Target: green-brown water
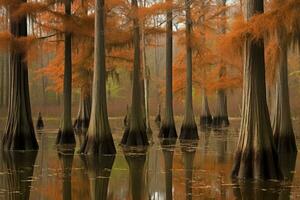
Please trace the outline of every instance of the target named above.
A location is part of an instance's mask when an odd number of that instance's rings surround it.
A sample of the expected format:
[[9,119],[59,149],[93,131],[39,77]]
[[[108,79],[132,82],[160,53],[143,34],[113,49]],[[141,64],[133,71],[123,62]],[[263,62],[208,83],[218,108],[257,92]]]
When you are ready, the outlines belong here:
[[[238,135],[239,121],[232,121],[230,128],[225,130],[211,130],[207,132],[199,131],[200,141],[191,143],[181,143],[177,140],[176,145],[167,140],[163,146],[157,138],[158,129],[152,124],[154,144],[144,151],[136,152],[126,152],[118,145],[122,135],[122,119],[113,119],[111,122],[112,130],[118,152],[116,156],[105,156],[97,158],[89,156],[83,156],[77,153],[79,145],[78,140],[76,149],[69,147],[58,148],[54,145],[56,134],[50,130],[38,135],[40,150],[36,152],[14,152],[2,153],[0,157],[0,199],[7,200],[29,199],[36,200],[58,199],[73,200],[97,199],[120,200],[130,199],[139,200],[149,199],[154,200],[174,199],[178,200],[193,199],[300,199],[300,175],[299,156],[292,158],[281,156],[282,164],[286,178],[284,182],[270,181],[266,182],[258,181],[232,181],[230,175],[235,147]],[[299,121],[294,121],[295,132],[297,136],[297,143],[300,147],[299,129]]]

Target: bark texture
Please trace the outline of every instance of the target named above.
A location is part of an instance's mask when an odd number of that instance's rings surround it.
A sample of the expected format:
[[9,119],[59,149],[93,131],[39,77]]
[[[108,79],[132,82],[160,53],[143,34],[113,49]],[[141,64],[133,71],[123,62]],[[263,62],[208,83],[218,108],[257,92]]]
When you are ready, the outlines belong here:
[[[243,101],[241,126],[232,174],[233,177],[241,178],[268,179],[281,179],[282,175],[279,164],[277,151],[274,142],[266,99],[265,69],[264,50],[264,39],[252,40],[249,35],[245,40],[244,45],[244,66]],[[245,7],[245,19],[248,20],[256,13],[263,13],[264,4],[263,0],[247,0],[244,5]]]
[[111,170],[113,166],[115,158],[115,155],[111,155],[107,156],[102,155],[96,156],[92,155],[88,155],[88,156],[83,157],[84,162],[88,173],[90,186],[90,190],[91,200],[103,200],[107,199],[107,195],[108,191],[109,181],[111,173]]
[[91,117],[87,135],[80,151],[86,154],[90,153],[99,154],[115,154],[116,151],[108,119],[106,91],[106,77],[105,54],[105,33],[104,35],[105,27],[105,4],[104,0],[96,0],[95,33],[95,46],[94,53],[95,51],[94,64],[93,93]]
[[[64,101],[63,114],[63,122],[61,132],[58,133],[58,140],[57,140],[59,144],[75,144],[75,137],[73,128],[72,123],[72,110],[71,112],[72,104],[72,34],[66,31],[65,35],[65,39],[64,44],[65,42],[64,51],[65,49],[64,55],[65,53],[64,63],[65,61],[64,68],[64,92],[63,97]],[[71,0],[66,0],[65,3],[65,13],[67,16],[71,16]]]
[[[173,109],[173,83],[172,85],[173,79],[173,19],[172,21],[173,15],[172,8],[167,11],[166,39],[166,80],[165,84],[166,84],[165,106],[165,115],[161,125],[160,130],[159,137],[164,138],[177,138],[177,134],[174,120]],[[165,2],[172,4],[174,0],[168,0]]]
[[92,100],[90,94],[85,94],[82,92],[81,91],[80,96],[79,108],[78,113],[76,119],[74,123],[74,128],[75,132],[79,135],[83,134],[85,136],[89,126],[91,111],[91,102]]
[[200,125],[201,129],[205,129],[210,128],[210,127],[212,124],[212,116],[210,111],[207,97],[205,89],[202,89],[202,102],[200,118]]
[[191,3],[189,0],[185,0],[186,23],[186,82],[186,87],[185,108],[185,113],[183,122],[181,128],[180,139],[199,139],[197,127],[194,116],[193,108],[192,87],[192,57],[191,38],[192,30],[191,9]]
[[[224,89],[218,89],[217,94],[217,104],[216,113],[213,119],[212,125],[217,128],[220,127],[228,127],[229,125],[228,115],[227,108],[227,99],[226,90]],[[223,65],[220,70],[219,78],[222,79],[226,74],[226,69]],[[225,34],[226,32],[226,25],[225,23],[221,25],[220,30],[221,34]],[[226,5],[226,0],[221,0],[219,4],[220,4],[221,7],[225,7]],[[226,10],[224,10],[221,14],[221,15],[225,20],[226,18]]]
[[288,50],[287,33],[284,27],[282,27],[277,30],[277,41],[279,45],[279,54],[277,67],[275,99],[275,104],[273,108],[274,109],[273,122],[273,131],[275,144],[278,152],[283,153],[292,153],[297,152],[297,148],[293,128],[290,109],[289,95],[288,76]]
[[[140,35],[139,20],[136,15],[133,19],[133,36],[134,56],[133,77],[132,98],[130,124],[129,128],[126,128],[121,142],[123,145],[130,146],[140,146],[149,145],[148,140],[146,132],[146,127],[144,121],[144,117],[142,109],[142,100],[141,96],[142,86],[140,59],[141,61],[140,54]],[[138,6],[137,0],[132,0],[132,7],[134,12],[137,12]]]
[[[38,144],[35,135],[33,123],[32,118],[30,100],[29,92],[28,75],[28,68],[27,63],[25,59],[26,55],[26,52],[22,50],[13,50],[10,54],[10,73],[9,71],[10,79],[9,101],[8,112],[8,116],[2,140],[2,148],[5,150],[34,150],[38,149]],[[17,38],[20,37],[27,37],[27,17],[23,16],[16,20],[10,20],[10,31],[13,36]],[[16,10],[20,6],[21,2],[15,4],[10,6],[10,11]],[[26,3],[26,0],[21,1]]]

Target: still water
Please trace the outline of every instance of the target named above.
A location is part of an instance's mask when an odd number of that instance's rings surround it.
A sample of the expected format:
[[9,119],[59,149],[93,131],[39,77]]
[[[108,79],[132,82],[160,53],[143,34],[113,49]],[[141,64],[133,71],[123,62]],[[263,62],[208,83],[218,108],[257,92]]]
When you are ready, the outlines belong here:
[[[8,152],[0,154],[0,199],[7,200],[31,199],[36,200],[83,200],[87,199],[112,200],[155,200],[174,199],[178,200],[195,199],[300,199],[300,172],[299,156],[281,156],[281,164],[286,178],[283,182],[271,181],[266,182],[258,181],[232,181],[230,175],[233,159],[233,155],[238,135],[239,121],[232,121],[230,128],[222,130],[199,131],[200,140],[191,142],[169,141],[161,141],[157,140],[158,129],[153,125],[153,138],[154,144],[145,149],[138,149],[128,152],[118,145],[122,135],[122,120],[114,118],[111,122],[113,136],[116,143],[118,153],[114,156],[109,155],[100,157],[83,156],[77,153],[78,149],[68,146],[58,148],[54,145],[56,136],[55,131],[49,129],[44,133],[38,135],[40,150],[36,152]],[[300,147],[299,128],[299,121],[294,121],[298,147]]]

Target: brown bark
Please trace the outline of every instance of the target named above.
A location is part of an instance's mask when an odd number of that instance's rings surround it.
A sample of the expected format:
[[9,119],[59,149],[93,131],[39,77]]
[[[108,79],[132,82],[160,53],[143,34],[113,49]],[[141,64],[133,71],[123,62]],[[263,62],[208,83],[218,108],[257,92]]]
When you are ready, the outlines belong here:
[[[148,145],[148,140],[146,132],[146,127],[144,121],[143,113],[142,108],[142,102],[141,93],[142,89],[141,85],[142,81],[141,76],[141,68],[140,63],[141,65],[140,54],[140,35],[139,20],[136,15],[133,19],[133,23],[134,31],[133,36],[134,56],[133,77],[132,98],[130,123],[130,127],[125,130],[121,143],[128,146],[141,146]],[[134,12],[137,12],[138,6],[137,0],[132,0],[132,7]]]
[[[8,116],[6,125],[2,140],[2,148],[5,150],[29,150],[38,149],[38,144],[35,135],[31,112],[30,98],[29,95],[28,72],[28,68],[27,63],[25,59],[26,55],[26,52],[13,50],[10,54],[10,86]],[[27,16],[23,16],[16,20],[10,20],[10,31],[13,36],[18,37],[27,37]],[[19,8],[20,3],[10,6],[10,12]],[[22,1],[26,3],[26,0]]]
[[208,100],[205,89],[202,89],[202,102],[200,118],[200,125],[201,129],[206,129],[210,127],[212,123],[212,116],[209,108],[208,101]]
[[[218,89],[217,94],[217,102],[216,113],[213,119],[212,125],[217,128],[218,127],[228,127],[229,125],[228,115],[227,108],[227,99],[226,90],[224,89]],[[226,74],[226,69],[223,65],[223,67],[221,67],[219,77],[221,80]],[[221,25],[220,30],[221,33],[224,34],[226,33],[226,25],[225,23]],[[220,6],[223,7],[227,6],[226,5],[226,0],[221,0],[220,2]],[[225,20],[226,16],[226,10],[225,10],[221,13],[221,17],[225,19],[222,20]]]
[[[244,71],[242,119],[241,123],[240,134],[235,155],[235,162],[233,167],[232,176],[239,178],[270,179],[281,179],[282,175],[278,160],[278,156],[274,142],[268,109],[266,99],[265,68],[264,51],[264,39],[252,40],[249,35],[245,40],[244,45]],[[249,20],[255,13],[263,13],[264,4],[263,0],[247,0],[244,5],[245,7],[245,11],[244,15],[246,20]]]
[[[166,36],[166,85],[165,106],[165,115],[160,130],[159,137],[166,138],[177,138],[177,134],[174,120],[173,111],[173,83],[172,85],[173,79],[173,22],[172,17],[173,19],[173,13],[172,8],[167,11],[167,15]],[[167,3],[173,3],[173,0],[166,0]]]
[[192,56],[191,39],[192,29],[191,8],[191,1],[187,0],[185,0],[186,23],[186,82],[186,87],[185,108],[185,113],[183,123],[181,128],[180,139],[199,139],[197,127],[195,121],[193,109],[192,88]]
[[81,90],[80,97],[79,108],[77,116],[73,126],[76,133],[76,134],[81,135],[81,134],[86,135],[89,125],[91,112],[91,95],[89,94],[84,94],[83,90],[82,92]]
[[107,106],[106,87],[106,76],[105,53],[105,4],[104,0],[97,0],[96,3],[95,28],[95,45],[94,51],[95,53],[94,62],[93,94],[92,103],[91,117],[87,135],[80,151],[87,154],[89,153],[100,154],[115,154],[116,150],[112,136],[108,118]]
[[275,102],[273,120],[273,131],[275,144],[278,152],[283,153],[292,153],[297,152],[297,148],[292,122],[290,108],[289,96],[288,75],[288,50],[287,35],[286,31],[284,27],[280,27],[277,31],[277,39],[279,46],[279,54],[277,68],[276,86],[275,97]]
[[[58,137],[57,141],[61,144],[76,144],[74,132],[72,124],[72,110],[71,112],[72,104],[72,35],[70,32],[66,32],[65,35],[65,58],[64,63],[65,61],[64,70],[64,92],[63,97],[64,101],[63,114],[63,122],[61,132],[58,133]],[[65,0],[65,13],[67,16],[71,16],[71,0],[67,0],[66,2]]]

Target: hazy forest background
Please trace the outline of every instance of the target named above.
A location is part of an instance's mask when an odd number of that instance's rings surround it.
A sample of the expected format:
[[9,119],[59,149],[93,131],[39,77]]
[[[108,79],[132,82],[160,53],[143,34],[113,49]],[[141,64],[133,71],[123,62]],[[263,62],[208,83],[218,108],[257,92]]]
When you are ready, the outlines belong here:
[[[76,76],[73,80],[72,103],[72,113],[73,119],[76,117],[80,100],[80,81],[78,77],[85,77],[77,68],[81,61],[87,67],[93,67],[93,57],[82,58],[82,52],[76,53],[81,47],[91,51],[90,47],[81,46],[80,40],[85,40],[92,31],[93,24],[92,19],[88,18],[88,14],[83,14],[80,9],[93,9],[93,1],[87,0],[83,5],[80,0],[73,1],[73,17],[82,17],[84,25],[70,21],[69,24],[50,24],[48,17],[61,23],[64,19],[59,19],[59,16],[48,14],[42,4],[47,2],[32,0],[32,2],[40,2],[40,5],[24,8],[24,12],[31,14],[28,20],[28,34],[37,38],[28,49],[30,55],[28,59],[30,96],[33,117],[36,118],[39,111],[48,120],[54,120],[57,125],[63,109],[62,89],[63,83],[63,70],[62,34],[64,28],[74,29],[75,35],[73,41],[74,45],[73,50],[73,72]],[[164,13],[167,8],[161,0],[145,0],[145,11],[147,26],[149,34],[146,38],[146,64],[149,68],[149,108],[151,116],[156,116],[160,104],[164,108],[165,85],[165,35],[164,31],[165,21]],[[226,65],[228,79],[218,82],[218,63],[203,67],[200,62],[207,62],[203,60],[195,63],[193,67],[195,74],[193,86],[194,110],[196,117],[199,118],[201,107],[201,88],[207,88],[209,106],[213,116],[217,105],[216,92],[218,88],[226,88],[227,95],[228,115],[232,118],[240,117],[241,113],[242,95],[242,62],[235,66]],[[123,117],[126,113],[126,106],[131,104],[132,77],[131,72],[132,71],[130,49],[126,51],[115,52],[116,58],[108,74],[107,85],[108,112],[110,117]],[[183,59],[185,46],[182,40],[184,31],[183,11],[178,8],[179,12],[175,14],[173,27],[174,33],[173,47],[174,77],[174,116],[182,116],[184,112],[184,64]],[[226,19],[226,28],[228,32],[235,30],[231,28],[239,19],[241,12],[240,1],[228,1],[226,7],[220,6],[214,1],[206,1],[206,7],[197,11],[210,18],[206,25],[211,28],[203,33],[211,40],[215,40],[222,45],[224,39],[218,39],[219,34],[217,30],[218,24]],[[298,118],[300,108],[299,99],[300,95],[299,84],[300,55],[297,48],[289,49],[288,60],[289,82],[291,113],[293,118]],[[8,106],[8,71],[9,63],[8,54],[2,52],[0,58],[0,107],[1,127],[4,127]],[[275,70],[271,63],[267,68],[267,95],[269,107],[272,107],[272,103],[274,91],[274,78]],[[0,37],[3,45],[8,36],[4,34],[7,29],[7,13],[5,9],[0,9],[3,22],[0,27],[3,32]],[[203,59],[208,59],[219,51],[216,45],[207,45],[208,52],[212,54]],[[268,44],[266,56],[276,56],[276,52],[269,51],[276,48],[276,44]],[[206,67],[208,74],[204,82],[200,71],[198,70]],[[126,35],[121,34],[113,36],[115,40],[125,40]],[[228,59],[235,60],[237,55],[228,53]],[[55,5],[58,13],[62,11],[62,5]],[[226,13],[226,18],[220,15],[222,8]],[[113,1],[111,6],[118,6],[118,1]],[[88,30],[78,31],[81,27]],[[178,6],[183,2],[178,1]],[[265,4],[271,4],[267,0]],[[160,24],[157,28],[155,23]],[[196,32],[199,27],[195,26]],[[221,50],[226,51],[225,47]]]

